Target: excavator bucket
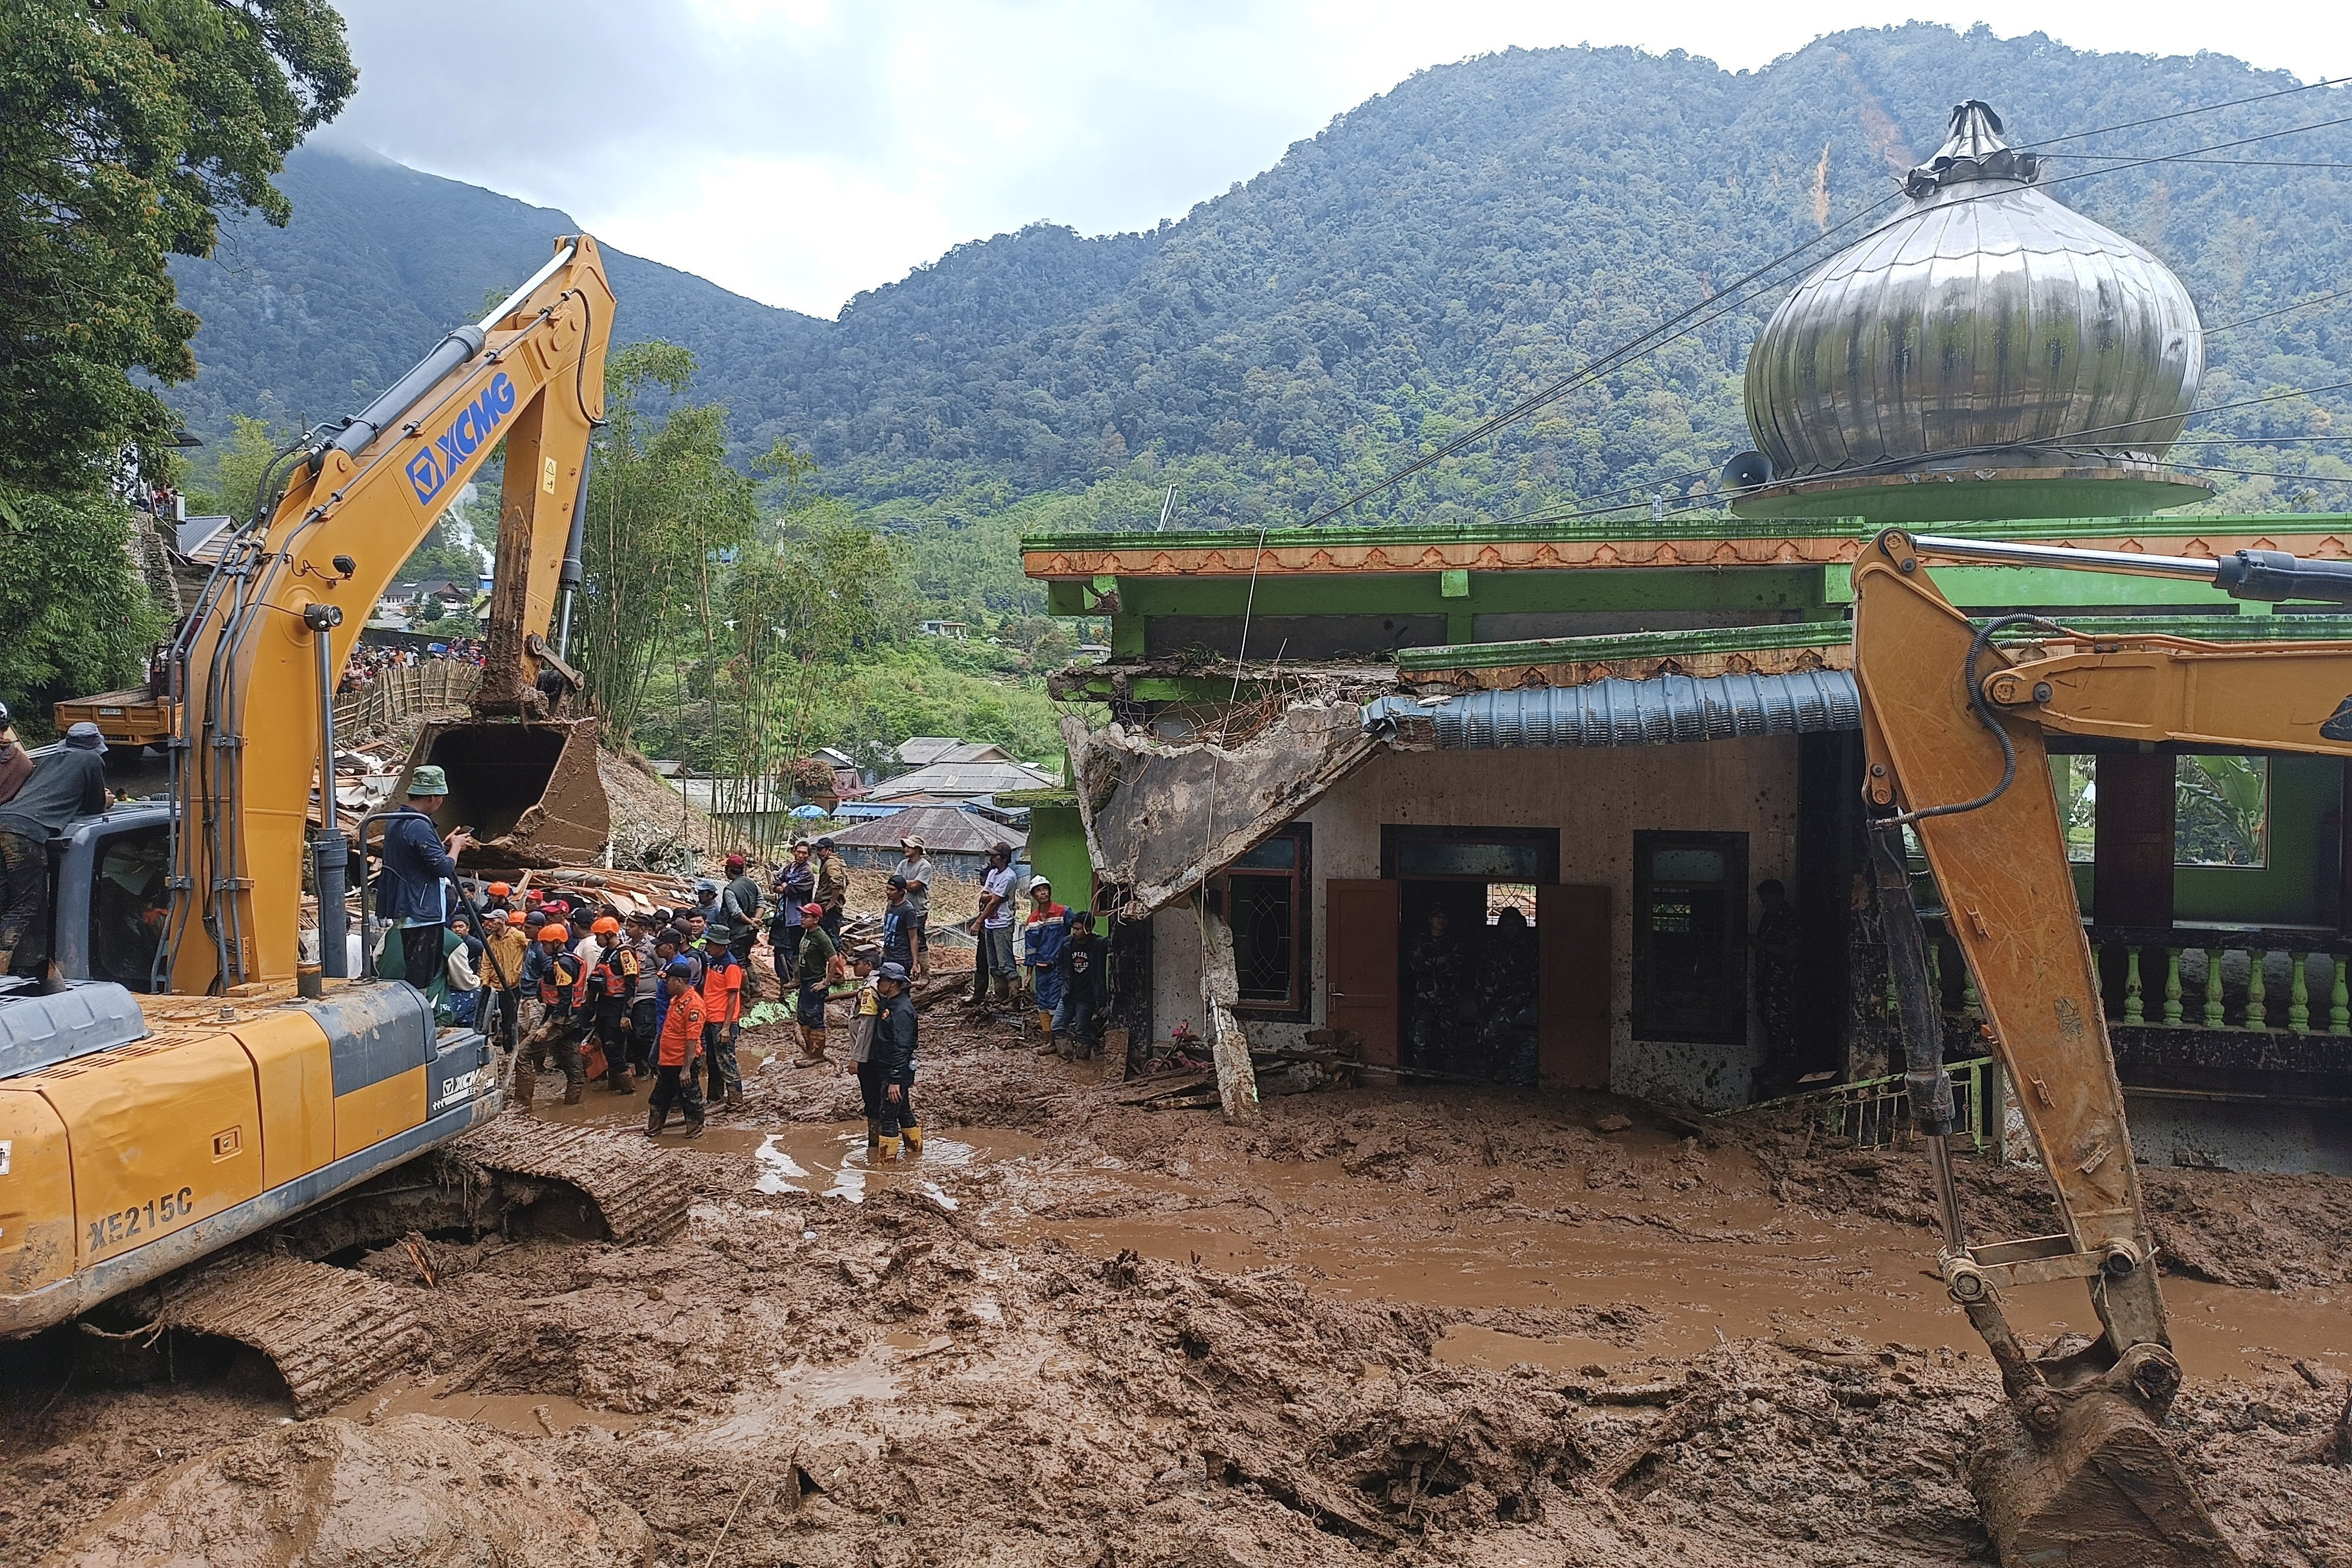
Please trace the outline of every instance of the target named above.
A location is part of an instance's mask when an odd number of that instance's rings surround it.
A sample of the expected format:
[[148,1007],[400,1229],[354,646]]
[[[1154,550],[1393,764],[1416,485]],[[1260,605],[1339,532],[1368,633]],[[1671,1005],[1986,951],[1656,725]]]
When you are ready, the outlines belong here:
[[1988,1418],[1969,1476],[2001,1563],[2010,1568],[2237,1568],[2242,1560],[2220,1533],[2186,1474],[2162,1442],[2147,1415],[2120,1395],[2095,1390],[2062,1402],[2058,1427],[2046,1441],[2035,1439],[2006,1406]]
[[441,824],[466,827],[481,844],[466,857],[469,863],[522,868],[594,862],[610,837],[610,807],[599,770],[598,721],[586,718],[537,722],[439,721],[425,727],[408,767],[430,764],[444,768],[451,790]]

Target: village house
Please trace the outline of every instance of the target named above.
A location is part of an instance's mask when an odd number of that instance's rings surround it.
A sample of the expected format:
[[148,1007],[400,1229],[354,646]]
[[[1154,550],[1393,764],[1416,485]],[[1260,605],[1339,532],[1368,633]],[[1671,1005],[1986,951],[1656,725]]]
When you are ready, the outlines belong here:
[[[1031,810],[1031,856],[1068,901],[1129,914],[1144,883],[1155,912],[1117,926],[1118,1009],[1148,1039],[1202,1017],[1200,894],[1231,925],[1242,1019],[1261,1046],[1344,1027],[1373,1064],[1738,1105],[1804,1082],[1865,1082],[1898,1070],[1882,948],[1863,870],[1861,739],[1852,710],[1848,573],[1869,524],[1695,514],[1642,522],[1028,537],[1023,549],[1055,614],[1112,616],[1112,656],[1057,676],[1057,695],[1102,704],[1127,748],[1108,759],[1206,758],[1192,817],[1095,761],[1108,733],[1074,727],[1069,787],[1011,797]],[[2053,737],[2074,838],[2077,883],[2100,956],[2142,1158],[2254,1160],[2270,1142],[2335,1169],[2352,1155],[2339,1112],[2352,1090],[2352,1037],[2340,957],[2352,950],[2344,762],[2294,755],[2218,758],[2152,754]],[[2268,642],[2352,637],[2352,618],[2284,612],[2158,580],[2005,567],[1942,567],[1937,581],[1972,615],[2032,609],[2083,627]],[[2352,517],[2142,517],[1939,524],[1942,532],[2200,556],[2253,547],[2341,557]],[[1416,1018],[1414,948],[1441,912],[1457,946],[1512,928],[1531,995],[1511,1020]],[[1684,687],[1784,676],[1822,697],[1775,736],[1665,745],[1651,713],[1677,674]],[[1775,1061],[1750,980],[1760,883],[1781,883],[1794,913],[1797,1015],[1792,1049]],[[1939,971],[1958,1055],[1969,1055],[1970,986],[1948,940]],[[1155,862],[1126,820],[1141,810],[1165,848]]]

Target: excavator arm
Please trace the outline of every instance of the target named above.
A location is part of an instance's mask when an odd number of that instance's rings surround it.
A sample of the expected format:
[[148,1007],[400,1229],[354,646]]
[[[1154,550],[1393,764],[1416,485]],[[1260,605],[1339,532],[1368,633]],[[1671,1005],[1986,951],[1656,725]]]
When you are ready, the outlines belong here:
[[505,453],[498,565],[481,709],[530,716],[541,710],[533,686],[558,597],[579,583],[578,549],[591,433],[602,416],[604,363],[614,304],[595,243],[584,235],[559,240],[552,260],[480,322],[456,329],[362,413],[282,454],[265,478],[258,516],[239,533],[174,642],[171,670],[182,719],[174,742],[173,910],[158,967],[172,991],[197,994],[283,982],[296,975],[304,841],[313,779],[320,781],[319,878],[322,963],[329,977],[341,971],[343,843],[333,815],[331,744],[333,688],[373,605],[435,522],[502,442]]
[[[2134,741],[2352,755],[2352,643],[2252,648],[2158,636],[2089,639],[2032,615],[1977,624],[1946,601],[1924,568],[1927,555],[2196,577],[2251,597],[2352,597],[2340,563],[2143,558],[1885,533],[1868,545],[1854,568],[1854,662],[1864,718],[1873,861],[1895,988],[1915,1123],[1927,1136],[1944,1222],[1941,1274],[2000,1364],[2012,1417],[1990,1435],[1971,1476],[2005,1563],[2228,1563],[2236,1560],[2153,1430],[2180,1385],[2095,969],[2072,880],[2044,739],[2050,732]],[[1923,850],[2055,1200],[2060,1228],[2051,1236],[1979,1243],[1967,1236],[1946,1145],[1953,1111],[1903,837],[1907,828]],[[2063,1278],[2084,1281],[2103,1331],[2097,1343],[2069,1356],[2030,1358],[2010,1329],[2000,1304],[2005,1287]]]

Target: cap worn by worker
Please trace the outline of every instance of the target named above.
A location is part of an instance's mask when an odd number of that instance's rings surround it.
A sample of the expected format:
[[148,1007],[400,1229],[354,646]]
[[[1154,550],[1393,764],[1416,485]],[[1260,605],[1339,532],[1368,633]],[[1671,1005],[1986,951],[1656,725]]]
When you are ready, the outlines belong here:
[[568,940],[570,935],[567,927],[560,922],[549,922],[542,926],[539,934],[539,940],[561,943]]
[[730,946],[730,938],[723,933],[713,927],[702,938],[705,946],[724,948]]
[[877,977],[902,984],[908,983],[908,974],[904,966],[894,960],[881,965],[876,971]]
[[814,903],[803,904],[801,912],[805,919],[821,919],[824,913],[824,905]]
[[526,925],[543,925],[549,918],[542,910],[531,909],[521,917]]
[[677,959],[670,963],[665,971],[667,977],[692,980],[694,971],[691,962],[684,959]]
[[725,860],[725,865],[729,871],[740,871],[746,868],[747,862],[745,857],[740,854],[729,854]]
[[818,837],[814,841],[814,848],[829,850],[836,847],[835,841],[829,836]]
[[446,797],[449,790],[445,770],[437,766],[421,766],[415,770],[406,791],[410,797]]
[[917,836],[908,836],[903,838],[899,841],[903,848],[922,852],[926,847],[923,840]]
[[904,891],[908,886],[908,881],[901,875],[893,873],[887,880],[887,885],[890,888]]
[[1011,856],[1010,845],[1001,842],[991,843],[987,852],[988,858],[992,860],[1010,860]]
[[65,736],[65,745],[69,747],[104,754],[108,748],[102,734],[95,723],[89,721],[79,721],[69,727]]

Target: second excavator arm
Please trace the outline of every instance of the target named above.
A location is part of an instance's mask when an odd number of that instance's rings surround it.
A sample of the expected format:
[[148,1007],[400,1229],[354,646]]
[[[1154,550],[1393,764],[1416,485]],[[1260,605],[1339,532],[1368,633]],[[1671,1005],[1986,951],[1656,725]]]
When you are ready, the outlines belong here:
[[174,643],[172,670],[181,719],[174,744],[173,912],[161,961],[171,990],[193,994],[289,980],[296,974],[304,840],[313,779],[320,782],[321,822],[322,957],[331,977],[338,969],[341,845],[334,826],[331,758],[322,756],[334,684],[376,601],[436,519],[502,443],[505,457],[498,559],[482,708],[533,713],[531,685],[559,594],[574,587],[591,434],[602,416],[604,361],[615,304],[594,242],[583,234],[559,241],[552,259],[478,323],[458,328],[361,413],[282,454],[265,477],[261,512],[236,536]]
[[[2247,598],[2352,597],[2352,565],[2250,551],[2222,561],[2143,557],[1886,533],[1874,539],[1853,569],[1855,672],[1862,696],[1872,858],[1906,1046],[1914,1123],[1927,1138],[1945,1232],[1940,1271],[1999,1363],[2014,1423],[1992,1433],[1972,1477],[2005,1563],[2226,1564],[2236,1560],[2154,1430],[2180,1384],[2095,968],[2075,895],[2043,737],[2051,732],[2144,742],[2352,756],[2352,643],[2252,648],[2156,635],[2088,638],[2032,615],[1975,623],[1944,599],[1925,568],[1928,556],[2200,578]],[[1969,1239],[1946,1147],[1953,1110],[1903,834],[1916,834],[2055,1199],[2060,1229],[2049,1236],[1981,1244]],[[2085,1282],[2103,1333],[2072,1355],[2030,1357],[2000,1307],[2005,1287],[2070,1277]]]

